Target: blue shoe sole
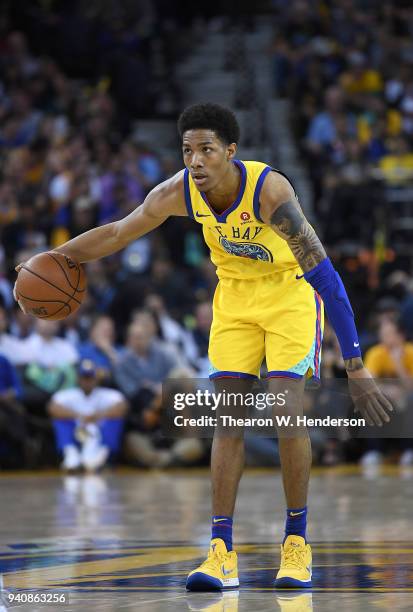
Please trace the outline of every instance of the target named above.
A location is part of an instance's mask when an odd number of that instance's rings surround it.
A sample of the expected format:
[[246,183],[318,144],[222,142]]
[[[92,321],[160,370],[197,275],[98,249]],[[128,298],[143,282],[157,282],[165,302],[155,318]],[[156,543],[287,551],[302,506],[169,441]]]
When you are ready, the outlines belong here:
[[301,589],[312,588],[312,584],[311,580],[307,582],[300,581],[296,579],[288,577],[284,577],[279,579],[276,579],[274,584],[275,588],[281,588],[279,589],[290,588]]
[[186,589],[190,591],[224,591],[238,588],[239,585],[223,585],[220,580],[207,575],[201,572],[196,572],[187,578]]
[[198,572],[188,577],[186,584],[186,589],[192,591],[219,591],[223,590],[223,587],[221,581],[208,575],[201,572]]

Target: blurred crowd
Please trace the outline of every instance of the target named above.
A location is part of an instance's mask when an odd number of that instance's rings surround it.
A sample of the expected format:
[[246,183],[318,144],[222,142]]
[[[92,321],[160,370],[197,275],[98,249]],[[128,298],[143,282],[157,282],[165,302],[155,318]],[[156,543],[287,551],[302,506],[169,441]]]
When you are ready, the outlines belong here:
[[[216,277],[197,225],[186,219],[171,219],[156,232],[132,243],[121,253],[87,265],[88,295],[78,312],[60,323],[26,318],[13,302],[14,265],[99,224],[118,219],[137,207],[151,188],[178,168],[156,148],[156,142],[139,142],[134,136],[135,117],[175,116],[181,102],[172,82],[174,62],[191,42],[178,34],[188,30],[183,14],[176,21],[161,1],[145,8],[146,21],[139,17],[143,2],[135,4],[136,16],[127,20],[121,12],[113,19],[111,2],[102,13],[98,3],[39,3],[15,3],[0,14],[0,468],[54,465],[61,461],[64,468],[95,470],[114,460],[150,467],[207,463],[209,442],[189,437],[172,441],[161,436],[162,383],[171,378],[206,378],[209,367],[207,352]],[[273,49],[277,93],[291,98],[294,106],[294,130],[313,180],[317,219],[326,242],[351,296],[359,328],[361,345],[375,376],[399,378],[404,398],[391,390],[403,413],[413,377],[413,286],[410,274],[411,258],[400,257],[378,232],[375,218],[383,209],[383,181],[404,188],[412,176],[413,83],[409,69],[413,60],[410,38],[413,10],[396,2],[373,3],[342,0],[335,2],[277,2],[272,3],[279,25]],[[411,442],[368,444],[313,432],[315,460],[329,465],[348,459],[376,463],[392,453],[404,464],[413,462]],[[328,327],[324,344],[324,376],[340,378],[345,375],[337,343]],[[247,441],[247,462],[275,464],[276,442],[263,439]],[[336,246],[348,241],[347,250]]]
[[[174,15],[159,2],[149,6],[138,2],[130,8],[77,3],[35,4],[29,8],[17,2],[0,11],[0,327],[2,366],[0,466],[36,465],[53,461],[52,423],[65,468],[96,469],[119,453],[122,440],[128,460],[145,466],[185,462],[185,452],[196,462],[204,453],[203,446],[191,441],[163,448],[146,433],[158,430],[161,382],[174,371],[186,375],[208,375],[207,350],[215,276],[197,227],[187,221],[166,223],[157,233],[130,244],[121,254],[87,265],[88,295],[80,310],[61,324],[27,319],[15,309],[12,292],[15,265],[35,253],[51,248],[95,226],[121,218],[140,205],[151,188],[178,169],[156,149],[156,143],[137,142],[134,133],[136,117],[176,116],[178,95],[172,81],[174,63],[193,34],[189,32],[184,44],[179,32],[186,27],[184,15]],[[79,436],[83,439],[84,453],[80,452]]]
[[272,50],[276,93],[292,101],[292,125],[302,156],[309,168],[318,223],[323,230],[324,240],[331,246],[341,242],[360,244],[370,247],[380,240],[376,230],[385,232],[390,242],[397,237],[408,244],[409,240],[407,232],[399,236],[397,224],[393,228],[391,217],[400,213],[397,197],[391,207],[386,209],[386,192],[391,188],[402,189],[413,184],[413,6],[408,0],[361,1],[357,0],[298,0],[291,2],[275,0],[276,24]]
[[[312,187],[315,222],[320,235],[345,282],[356,317],[366,364],[377,377],[398,379],[397,392],[392,388],[385,389],[402,411],[412,407],[413,288],[412,269],[413,168],[413,4],[406,0],[386,0],[382,2],[351,0],[296,0],[292,2],[276,0],[272,4],[274,12],[274,36],[271,48],[275,95],[289,100],[291,107],[291,128],[303,162],[307,167]],[[393,450],[404,465],[412,461],[411,440],[369,440],[364,443],[361,458],[366,465],[378,463]],[[325,373],[340,377],[345,375],[338,348],[328,327],[323,345]],[[352,445],[341,441],[331,441],[321,449],[327,464],[352,451]]]

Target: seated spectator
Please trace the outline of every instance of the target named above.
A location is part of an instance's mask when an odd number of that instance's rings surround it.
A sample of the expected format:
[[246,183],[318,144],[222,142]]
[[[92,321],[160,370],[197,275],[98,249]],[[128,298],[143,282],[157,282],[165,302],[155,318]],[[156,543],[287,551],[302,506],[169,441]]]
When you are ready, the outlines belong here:
[[413,179],[413,154],[409,146],[408,140],[402,136],[398,136],[387,140],[388,154],[380,158],[379,167],[384,178],[389,184],[396,185],[401,185]]
[[[135,323],[142,324],[153,338],[153,345],[161,349],[170,355],[176,366],[181,366],[186,367],[188,363],[184,354],[182,347],[171,341],[163,335],[163,330],[160,318],[151,310],[145,308],[143,309],[137,309],[132,313],[131,324]],[[164,319],[162,323],[166,323]],[[173,321],[171,318],[169,322]]]
[[[7,309],[11,309],[14,305],[13,300],[13,293],[12,286],[9,280],[6,275],[6,270],[5,253],[3,248],[0,244],[0,304],[4,305]],[[1,191],[0,192],[0,225],[2,225],[1,218],[1,210],[2,206],[1,201]],[[1,190],[1,184],[0,189]]]
[[[162,404],[162,384],[177,364],[170,351],[166,350],[156,342],[154,329],[139,322],[134,321],[128,328],[126,351],[116,364],[114,372],[117,385],[130,401],[131,409],[128,421],[130,431],[126,438],[126,451],[129,458],[144,465],[162,465],[167,461],[166,454],[156,450],[153,446],[150,438],[159,427]],[[141,432],[137,444],[134,435],[136,431]]]
[[413,343],[406,341],[404,332],[396,320],[387,319],[382,321],[379,331],[379,337],[380,343],[374,346],[367,351],[365,358],[366,366],[375,377],[386,378],[397,378],[401,380],[405,386],[409,389],[413,388]]
[[78,346],[79,355],[81,359],[88,359],[95,363],[98,370],[99,380],[111,381],[113,368],[119,358],[121,349],[115,345],[115,330],[113,321],[109,316],[101,315],[95,318],[90,328],[89,339]]
[[132,408],[144,409],[155,400],[160,400],[161,394],[161,384],[167,377],[176,364],[170,353],[156,343],[153,329],[144,327],[142,323],[134,322],[129,326],[127,338],[127,346],[124,354],[118,361],[115,367],[115,380],[120,389],[132,402]]
[[76,374],[74,366],[78,360],[78,354],[70,342],[57,336],[59,326],[58,322],[38,319],[35,324],[35,331],[24,342],[25,361],[26,365],[24,369],[24,389],[27,406],[30,412],[44,415],[44,406],[52,394],[61,389],[73,387],[76,379]]
[[382,78],[379,72],[368,65],[367,57],[358,51],[351,51],[348,56],[349,69],[341,74],[341,84],[344,90],[349,96],[351,103],[356,106],[357,105],[363,107],[363,102],[365,105],[365,94],[377,94],[381,92],[383,88],[383,83]]
[[209,374],[210,363],[208,357],[208,352],[209,338],[212,321],[212,306],[211,302],[202,302],[196,306],[195,315],[196,324],[194,328],[190,333],[192,345],[191,358],[190,362],[196,370],[199,377],[208,378]]
[[[407,342],[403,330],[397,321],[388,319],[381,322],[379,330],[379,343],[368,350],[365,357],[365,365],[374,377],[385,379],[397,379],[393,381],[385,381],[385,390],[395,407],[402,410],[411,404],[413,397],[413,343]],[[384,439],[369,439],[368,444],[368,449],[361,459],[363,465],[376,465],[381,463],[383,457]],[[404,451],[400,458],[401,465],[413,465],[413,440],[404,438],[400,440]]]
[[188,331],[179,323],[171,317],[165,305],[163,298],[158,294],[153,293],[147,296],[144,303],[145,308],[155,317],[158,325],[160,337],[167,342],[174,345],[184,352],[187,357],[188,345]]
[[[348,128],[353,127],[350,123],[351,117],[344,114],[344,98],[342,88],[335,86],[330,88],[326,91],[325,98],[325,108],[313,117],[308,129],[307,138],[307,144],[309,151],[319,155],[327,146],[332,146],[337,137],[336,121],[344,116],[347,124]],[[349,129],[348,133],[354,130]]]
[[4,355],[13,365],[20,365],[24,363],[26,359],[24,349],[24,344],[22,340],[11,334],[7,333],[8,319],[6,311],[1,305],[0,308],[0,353]]
[[99,223],[106,223],[111,221],[118,217],[120,212],[119,205],[120,195],[125,197],[128,201],[142,202],[144,198],[144,187],[141,181],[141,177],[136,164],[133,168],[129,164],[125,167],[120,154],[112,158],[111,165],[107,172],[101,176],[100,181],[101,197],[99,209],[100,216]]
[[36,321],[34,317],[30,317],[24,314],[16,303],[13,312],[13,317],[10,322],[10,331],[12,335],[20,339],[25,339],[29,337],[34,331],[35,327],[35,321]]
[[125,415],[127,411],[127,403],[122,393],[113,389],[98,386],[97,370],[94,363],[89,360],[82,360],[78,372],[78,387],[59,391],[53,395],[48,406],[48,411],[53,420],[53,424],[58,449],[63,455],[62,467],[66,470],[75,470],[82,466],[89,471],[94,471],[104,466],[111,454],[115,455],[120,447]]
[[57,321],[38,319],[35,325],[35,332],[30,335],[24,342],[24,348],[26,356],[26,363],[35,363],[46,368],[51,367],[73,365],[78,361],[78,354],[70,342],[57,336],[59,325]]
[[27,426],[24,408],[19,401],[22,396],[22,391],[17,372],[12,364],[5,356],[0,354],[0,467],[21,467],[21,465],[26,463],[26,452],[28,435],[27,432]]

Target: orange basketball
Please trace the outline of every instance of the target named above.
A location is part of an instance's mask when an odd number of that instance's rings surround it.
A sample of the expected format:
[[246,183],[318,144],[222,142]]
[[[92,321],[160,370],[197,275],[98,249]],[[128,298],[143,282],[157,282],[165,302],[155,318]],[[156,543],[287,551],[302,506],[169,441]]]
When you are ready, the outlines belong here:
[[57,252],[49,251],[35,256],[23,264],[18,274],[15,291],[17,298],[27,313],[39,318],[57,320],[64,319],[79,308],[86,294],[86,277],[82,266],[68,257]]

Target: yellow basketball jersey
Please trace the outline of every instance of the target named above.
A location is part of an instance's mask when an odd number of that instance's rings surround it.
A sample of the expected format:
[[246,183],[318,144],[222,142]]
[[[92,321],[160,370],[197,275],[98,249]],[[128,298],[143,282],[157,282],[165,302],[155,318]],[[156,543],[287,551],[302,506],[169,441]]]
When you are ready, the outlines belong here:
[[212,262],[216,265],[218,278],[229,278],[248,279],[296,268],[300,269],[286,241],[276,235],[270,227],[262,222],[260,215],[260,194],[266,173],[275,170],[262,162],[234,160],[241,173],[241,182],[237,200],[220,214],[216,213],[209,204],[206,195],[197,189],[187,168],[184,174],[185,198],[188,215],[202,225],[205,240],[210,249]]

